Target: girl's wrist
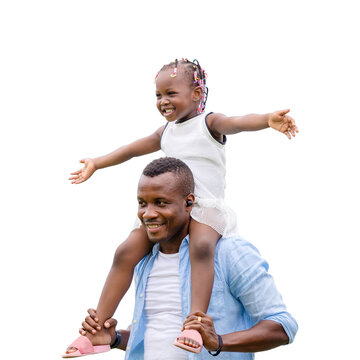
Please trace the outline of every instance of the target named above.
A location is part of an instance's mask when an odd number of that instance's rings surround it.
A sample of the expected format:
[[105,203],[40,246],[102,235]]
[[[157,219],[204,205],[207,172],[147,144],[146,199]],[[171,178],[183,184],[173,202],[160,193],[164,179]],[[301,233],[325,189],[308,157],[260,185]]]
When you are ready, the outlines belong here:
[[272,113],[267,113],[269,114],[265,114],[266,118],[266,121],[267,127],[271,127],[270,122]]
[[102,168],[101,163],[101,158],[93,158],[95,159],[91,159],[93,164],[94,168],[95,171]]

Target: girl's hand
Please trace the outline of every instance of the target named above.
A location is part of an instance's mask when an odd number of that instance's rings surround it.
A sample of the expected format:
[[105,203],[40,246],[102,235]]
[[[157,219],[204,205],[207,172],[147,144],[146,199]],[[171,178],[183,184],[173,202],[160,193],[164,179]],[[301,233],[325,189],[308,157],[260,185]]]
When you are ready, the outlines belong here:
[[72,177],[68,178],[70,179],[72,184],[78,184],[83,182],[90,178],[95,171],[97,170],[93,159],[89,158],[81,160],[79,162],[84,164],[83,168],[75,172],[71,173]]
[[291,140],[291,136],[295,137],[295,133],[299,132],[294,120],[294,119],[287,115],[286,115],[290,110],[291,109],[286,109],[288,110],[277,111],[269,115],[268,125],[272,128],[278,131],[284,133]]

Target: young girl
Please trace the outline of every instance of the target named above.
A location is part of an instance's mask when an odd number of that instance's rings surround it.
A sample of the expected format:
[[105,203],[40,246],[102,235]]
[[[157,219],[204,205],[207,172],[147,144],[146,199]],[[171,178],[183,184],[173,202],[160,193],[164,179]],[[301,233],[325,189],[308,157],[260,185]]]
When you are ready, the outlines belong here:
[[[85,167],[71,174],[72,183],[78,184],[89,179],[96,170],[123,163],[133,157],[148,154],[162,149],[166,155],[183,160],[192,170],[195,180],[195,201],[192,205],[189,234],[190,238],[191,284],[191,313],[199,311],[206,312],[210,301],[214,275],[214,255],[216,244],[219,238],[236,232],[236,217],[224,202],[225,176],[225,151],[226,135],[234,134],[243,131],[253,131],[271,127],[283,133],[290,139],[298,130],[293,119],[287,115],[289,110],[280,111],[263,115],[252,115],[230,117],[217,113],[204,113],[207,98],[206,75],[197,60],[192,61],[184,60],[175,61],[163,66],[156,77],[156,86],[157,108],[168,122],[151,135],[124,146],[107,155],[98,158],[81,160]],[[103,289],[97,309],[98,324],[102,326],[105,320],[112,317],[120,301],[130,286],[135,265],[151,250],[152,246],[148,239],[144,228],[140,226],[132,231],[127,240],[120,245],[115,254],[113,264]],[[199,353],[202,347],[202,338],[196,330],[185,330],[175,341],[174,345],[192,352]],[[72,357],[88,353],[82,348],[84,339],[78,339],[69,346],[64,357]],[[94,346],[99,344],[96,337],[86,334]],[[97,352],[104,351],[104,347],[95,347]]]

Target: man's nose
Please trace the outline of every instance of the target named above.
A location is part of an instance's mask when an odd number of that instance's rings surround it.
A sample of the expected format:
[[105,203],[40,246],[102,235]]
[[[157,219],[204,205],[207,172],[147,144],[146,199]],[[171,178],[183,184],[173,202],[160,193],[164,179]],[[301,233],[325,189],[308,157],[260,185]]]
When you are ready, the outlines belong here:
[[144,210],[144,212],[142,216],[145,219],[149,219],[157,217],[157,213],[155,208],[154,206],[150,204],[150,205],[148,204]]

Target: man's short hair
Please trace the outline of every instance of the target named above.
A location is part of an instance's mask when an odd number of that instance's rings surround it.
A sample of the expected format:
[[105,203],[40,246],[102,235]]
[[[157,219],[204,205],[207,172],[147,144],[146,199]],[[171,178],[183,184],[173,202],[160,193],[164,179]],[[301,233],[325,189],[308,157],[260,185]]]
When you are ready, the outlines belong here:
[[143,171],[143,175],[150,177],[155,177],[165,173],[171,172],[177,177],[179,185],[179,191],[181,190],[183,196],[186,196],[194,192],[194,180],[193,175],[189,167],[182,161],[178,159],[171,157],[165,157],[154,160],[147,165]]

